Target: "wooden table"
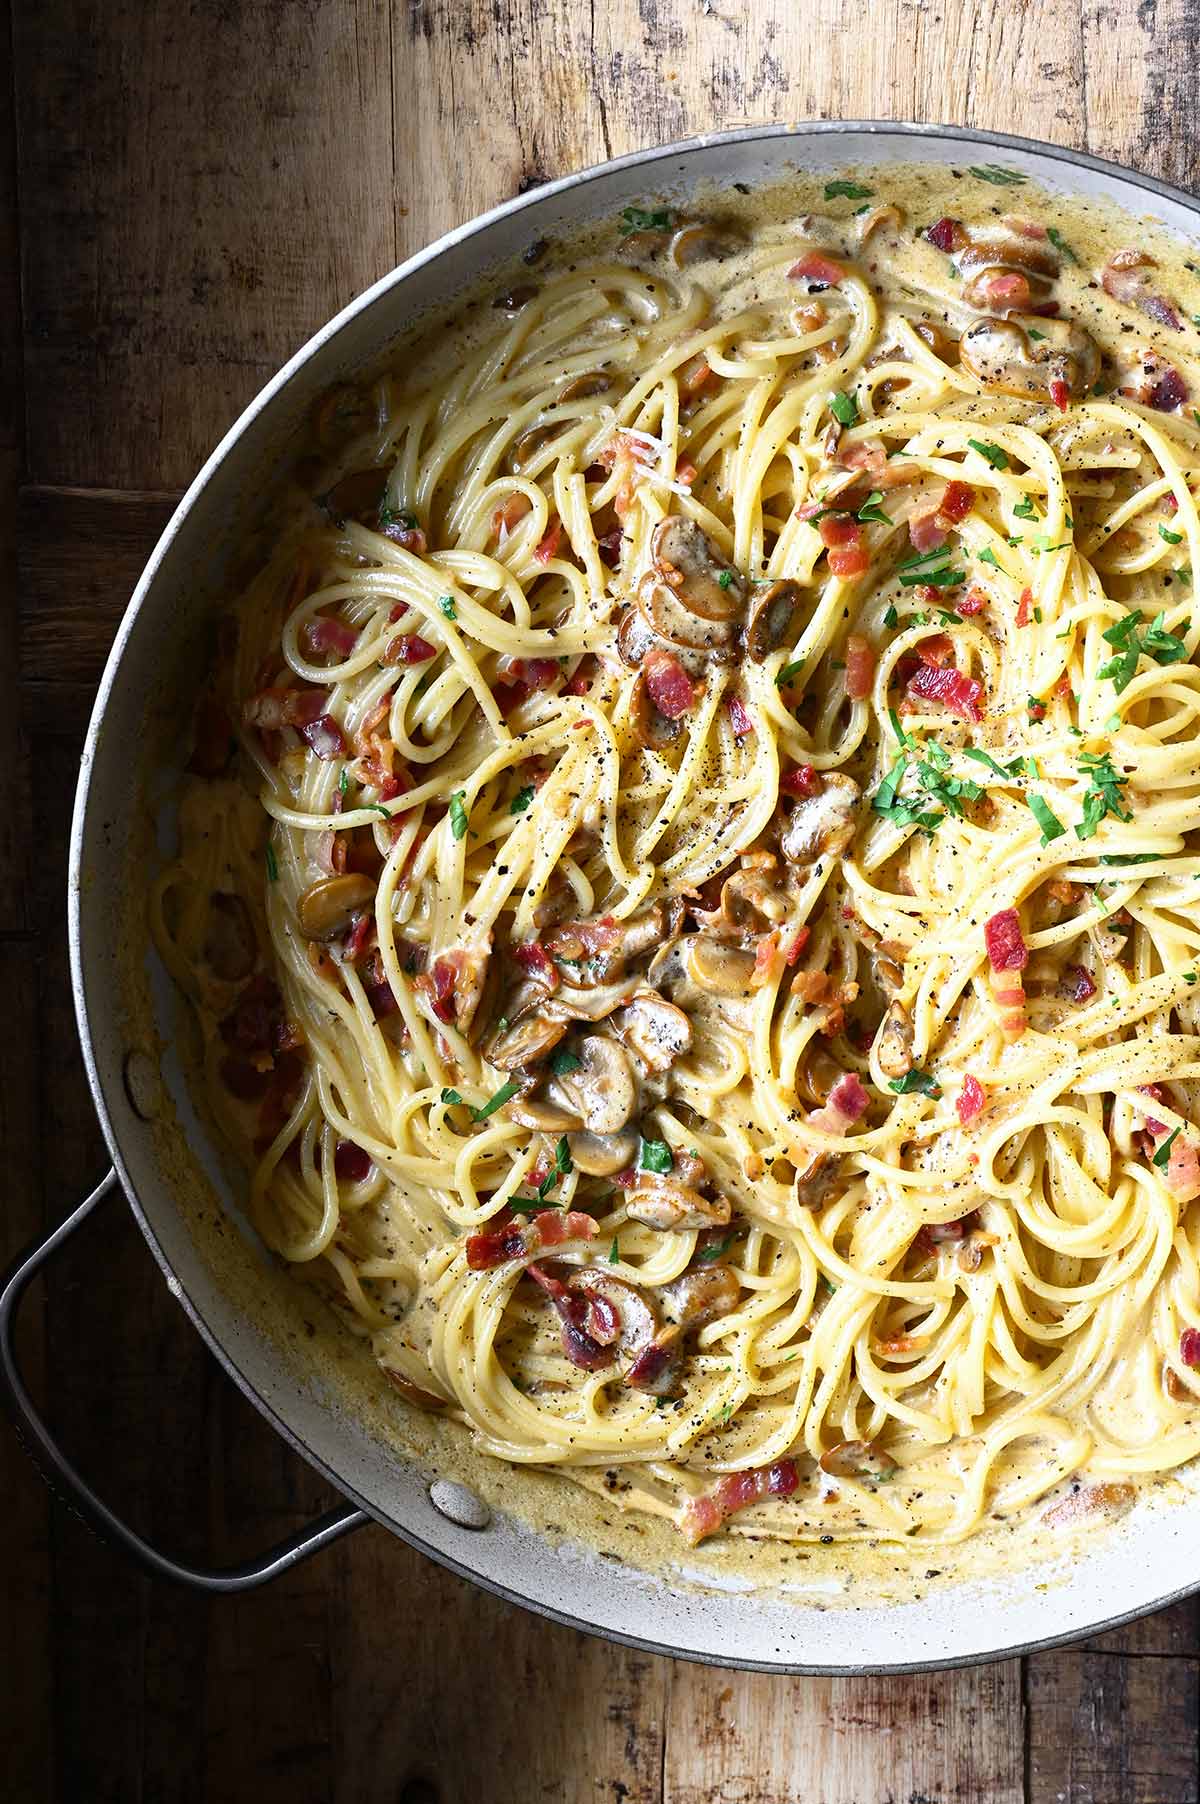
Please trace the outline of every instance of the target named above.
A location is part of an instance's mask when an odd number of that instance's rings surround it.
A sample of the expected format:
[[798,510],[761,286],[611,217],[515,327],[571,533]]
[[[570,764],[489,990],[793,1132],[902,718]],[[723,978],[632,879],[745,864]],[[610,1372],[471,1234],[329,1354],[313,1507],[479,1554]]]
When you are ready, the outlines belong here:
[[[289,352],[350,297],[428,238],[498,200],[579,165],[704,128],[815,115],[968,121],[1084,146],[1185,184],[1198,178],[1193,142],[1199,0],[751,0],[124,0],[14,0],[14,81],[0,86],[0,386],[16,403],[0,422],[0,540],[5,668],[19,670],[19,704],[0,709],[0,758],[10,802],[0,813],[0,1124],[10,1172],[0,1232],[13,1248],[79,1197],[104,1164],[75,1045],[63,930],[65,839],[80,742],[101,661],[137,572],[176,496],[225,426]],[[1198,1798],[1198,1609],[1191,1603],[1075,1650],[925,1679],[810,1681],[744,1676],[626,1652],[514,1610],[446,1575],[376,1528],[358,1534],[262,1593],[212,1604],[145,1582],[52,1503],[5,1426],[0,1437],[7,1608],[0,1610],[0,1793],[12,1804],[150,1804],[253,1799],[253,1804],[783,1804],[1168,1804]],[[26,1356],[64,1439],[116,1503],[167,1548],[224,1561],[256,1550],[328,1501],[325,1487],[238,1396],[171,1300],[127,1212],[113,1208],[72,1247],[27,1311]]]

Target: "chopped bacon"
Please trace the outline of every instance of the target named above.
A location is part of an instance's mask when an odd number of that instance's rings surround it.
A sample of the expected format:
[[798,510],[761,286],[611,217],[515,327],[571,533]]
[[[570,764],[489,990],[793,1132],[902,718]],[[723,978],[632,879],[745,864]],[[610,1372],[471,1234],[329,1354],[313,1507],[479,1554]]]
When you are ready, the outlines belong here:
[[739,697],[730,695],[727,704],[734,736],[741,739],[755,731],[754,720]]
[[926,229],[925,238],[937,248],[947,254],[963,247],[967,236],[960,222],[950,217],[944,216]]
[[347,746],[341,727],[331,714],[323,714],[313,721],[302,724],[299,731],[317,757],[325,761],[346,757]]
[[1097,994],[1097,986],[1091,974],[1085,966],[1079,965],[1067,966],[1065,991],[1070,999],[1078,1005],[1088,1001]]
[[602,562],[609,568],[614,568],[619,562],[621,547],[624,536],[622,528],[618,526],[597,538],[597,551]]
[[1049,394],[1052,402],[1061,412],[1067,412],[1070,401],[1070,389],[1068,383],[1061,377],[1051,378],[1049,385]]
[[707,1491],[688,1499],[681,1512],[680,1529],[693,1546],[715,1532],[728,1517],[770,1496],[788,1497],[798,1489],[799,1475],[794,1461],[786,1459],[768,1466],[727,1474]]
[[798,963],[804,952],[811,936],[811,929],[806,925],[801,925],[796,931],[785,952],[785,962],[789,967],[793,967]]
[[379,952],[375,952],[371,956],[364,971],[363,981],[364,993],[377,1021],[399,1012],[399,1004],[387,979]]
[[1152,387],[1148,399],[1148,405],[1159,411],[1174,411],[1187,401],[1189,391],[1178,371],[1168,368]]
[[349,1140],[339,1140],[335,1148],[334,1165],[337,1178],[342,1181],[355,1183],[364,1181],[370,1174],[373,1164],[370,1155],[361,1147]]
[[968,1073],[964,1078],[962,1088],[956,1100],[956,1108],[962,1125],[966,1126],[981,1113],[985,1105],[985,1093],[978,1079]]
[[975,501],[975,492],[972,485],[954,478],[948,484],[938,505],[938,512],[943,520],[952,524],[958,524],[970,511]]
[[819,793],[821,786],[821,779],[813,766],[808,764],[801,764],[780,778],[779,789],[781,793],[799,797],[809,797]]
[[911,516],[908,523],[908,530],[911,543],[916,550],[926,552],[941,546],[946,542],[947,532],[940,523],[937,509],[931,509],[922,513]]
[[195,713],[193,750],[187,768],[192,774],[211,779],[221,776],[228,768],[234,748],[233,732],[229,717],[223,706],[212,697],[205,696],[198,702]]
[[1004,1040],[1011,1043],[1020,1038],[1026,1029],[1025,995],[1021,972],[1027,964],[1029,955],[1022,933],[1019,915],[1014,908],[998,912],[985,923],[984,936],[989,962],[989,984],[992,996],[1000,1013],[1000,1026]]
[[511,948],[511,957],[517,966],[551,988],[557,988],[559,981],[559,974],[552,960],[542,945],[536,941],[514,944]]
[[675,655],[656,647],[648,652],[643,662],[648,694],[656,709],[668,719],[676,719],[689,712],[694,705],[696,697],[692,682]]
[[827,547],[829,570],[840,578],[849,578],[862,574],[869,566],[869,557],[862,540],[862,528],[852,515],[828,514],[821,519],[818,529],[823,543]]
[[374,915],[370,912],[364,911],[354,917],[352,924],[344,939],[345,954],[351,963],[356,963],[369,948],[375,927]]
[[337,617],[317,614],[306,622],[304,630],[304,642],[306,649],[314,653],[332,651],[347,657],[352,653],[359,637],[358,629]]
[[438,648],[414,632],[394,636],[386,646],[381,662],[388,666],[417,664],[435,658]]
[[532,695],[549,687],[560,674],[560,667],[557,660],[552,658],[511,658],[502,662],[498,679],[492,688],[502,712],[506,716],[520,706]]
[[569,1239],[594,1238],[598,1230],[595,1218],[586,1212],[548,1209],[535,1215],[531,1224],[542,1247],[548,1247],[560,1244]]
[[1200,1194],[1200,1144],[1191,1136],[1181,1132],[1171,1145],[1166,1172],[1166,1180],[1168,1187],[1179,1201],[1186,1202]]
[[1139,304],[1143,312],[1155,322],[1175,331],[1183,331],[1183,324],[1174,308],[1163,296],[1147,292],[1140,300]]
[[681,459],[677,462],[675,473],[676,481],[685,488],[690,488],[698,472],[697,466],[689,459]]
[[975,276],[964,290],[964,297],[970,304],[995,313],[1003,317],[1012,312],[1028,312],[1031,308],[1032,295],[1028,278],[1020,272],[1003,269],[984,269]]
[[842,468],[869,472],[872,476],[876,476],[886,468],[888,461],[886,449],[882,443],[876,441],[860,441],[845,448],[839,455],[838,462]]
[[502,1216],[494,1218],[491,1226],[485,1231],[468,1236],[466,1243],[466,1256],[469,1269],[476,1271],[491,1269],[510,1260],[523,1257],[527,1250],[525,1229],[506,1211]]
[[[596,1370],[612,1361],[611,1340],[600,1340],[589,1330],[598,1326],[606,1337],[611,1325],[607,1319],[612,1307],[596,1293],[573,1290],[538,1264],[531,1262],[526,1268],[527,1275],[546,1291],[560,1318],[563,1353],[579,1369]],[[529,1231],[535,1246],[559,1243],[572,1235],[559,1229],[572,1222],[587,1222],[588,1229],[579,1231],[594,1234],[596,1225],[590,1216],[572,1214],[564,1216],[557,1211],[545,1211],[536,1216]],[[542,1236],[545,1232],[554,1236],[548,1243]]]
[[1200,1330],[1190,1326],[1182,1331],[1180,1339],[1180,1360],[1188,1369],[1200,1369]]
[[435,960],[428,975],[429,989],[434,1013],[441,1022],[450,1023],[455,1019],[454,993],[458,973],[455,965],[448,958],[440,958]]
[[984,592],[976,588],[970,588],[965,595],[953,604],[960,615],[967,616],[973,616],[979,614],[988,603],[988,598]]
[[1143,252],[1130,249],[1116,253],[1102,271],[1101,282],[1105,292],[1112,298],[1125,305],[1135,305],[1155,322],[1175,331],[1184,329],[1179,315],[1169,301],[1148,289],[1149,278],[1139,272],[1156,266],[1154,259]]
[[937,634],[927,637],[918,645],[917,654],[920,663],[936,669],[943,669],[952,665],[954,657],[954,644],[946,634]]
[[382,535],[403,548],[417,555],[423,555],[427,548],[427,539],[423,530],[418,526],[408,527],[399,521],[391,521],[380,528]]
[[937,668],[925,663],[908,678],[908,693],[918,699],[939,701],[951,712],[966,720],[977,722],[982,719],[983,687],[977,680],[966,676],[954,667]]
[[862,634],[850,634],[847,641],[845,681],[846,693],[850,700],[866,699],[871,694],[876,662],[876,654],[870,643]]
[[777,933],[771,932],[759,938],[755,950],[755,964],[751,979],[752,986],[757,987],[768,980],[775,972],[780,961],[781,953]]
[[841,1135],[867,1111],[870,1098],[856,1073],[850,1072],[841,1075],[834,1084],[823,1107],[808,1116],[808,1124],[832,1134]]
[[243,705],[243,718],[246,724],[265,730],[278,731],[287,726],[301,727],[314,721],[325,712],[328,696],[324,690],[305,685],[292,688],[268,687],[249,697]]
[[1018,628],[1024,628],[1031,624],[1034,601],[1032,588],[1026,586],[1021,592],[1018,603],[1015,623]]
[[533,559],[546,566],[557,554],[562,534],[562,522],[555,516],[551,520],[546,534],[533,550]]
[[712,369],[705,358],[701,356],[687,366],[678,379],[680,391],[685,398],[692,399],[704,389],[715,377]]
[[807,251],[787,271],[788,279],[803,280],[820,288],[836,286],[845,278],[846,271],[842,264],[817,251]]

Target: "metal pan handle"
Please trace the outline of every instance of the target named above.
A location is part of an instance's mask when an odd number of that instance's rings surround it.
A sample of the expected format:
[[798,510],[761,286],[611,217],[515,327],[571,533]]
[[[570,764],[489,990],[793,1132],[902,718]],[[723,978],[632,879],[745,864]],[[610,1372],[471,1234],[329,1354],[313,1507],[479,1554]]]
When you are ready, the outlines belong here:
[[216,1570],[188,1565],[158,1551],[113,1513],[70,1462],[41,1418],[21,1377],[15,1347],[15,1319],[27,1285],[49,1258],[110,1194],[119,1191],[115,1171],[110,1170],[97,1187],[59,1226],[20,1256],[0,1281],[0,1384],[20,1437],[54,1493],[97,1534],[125,1552],[150,1574],[210,1593],[235,1593],[261,1585],[370,1519],[364,1511],[348,1503],[337,1507],[257,1558],[231,1568]]

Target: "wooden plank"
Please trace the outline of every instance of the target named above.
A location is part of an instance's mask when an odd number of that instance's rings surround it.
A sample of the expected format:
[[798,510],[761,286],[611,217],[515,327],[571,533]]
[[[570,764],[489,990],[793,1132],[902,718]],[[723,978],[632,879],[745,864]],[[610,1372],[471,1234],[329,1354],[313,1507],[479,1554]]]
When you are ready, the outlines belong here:
[[[563,1800],[565,1804],[661,1804],[664,1696],[675,1664],[548,1623],[482,1592],[440,1569],[382,1531],[370,1528],[338,1544],[334,1675],[336,1739],[334,1804],[478,1804],[485,1800]],[[380,1606],[380,1599],[397,1599],[395,1610]]]
[[1028,1804],[1181,1804],[1195,1804],[1200,1794],[1197,1777],[1197,1716],[1200,1709],[1200,1686],[1196,1656],[1126,1658],[1085,1648],[1032,1657],[1028,1662],[1027,1685],[1030,1743]]
[[22,160],[26,362],[30,391],[49,399],[30,413],[27,466],[34,481],[149,489],[183,486],[241,407],[313,330],[395,260],[386,0],[312,0],[302,7],[233,0],[187,8],[142,0],[58,1],[15,9],[15,61]]
[[1200,182],[1200,154],[1194,132],[1180,128],[1195,104],[1197,62],[1200,58],[1200,12],[1194,0],[1157,0],[1134,11],[1115,0],[1086,0],[1082,10],[1085,50],[1088,148],[1194,190]]

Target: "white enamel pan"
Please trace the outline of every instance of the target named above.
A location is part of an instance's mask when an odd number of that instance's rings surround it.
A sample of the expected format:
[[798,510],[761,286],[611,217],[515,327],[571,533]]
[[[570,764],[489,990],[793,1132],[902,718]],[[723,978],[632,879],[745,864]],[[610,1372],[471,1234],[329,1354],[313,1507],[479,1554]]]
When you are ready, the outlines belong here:
[[[922,161],[954,167],[999,162],[1057,191],[1102,197],[1196,239],[1200,210],[1188,194],[1089,157],[1003,135],[906,125],[821,123],[737,131],[630,156],[552,183],[444,236],[356,299],[292,358],[233,426],[194,481],[165,530],[133,595],[104,673],[83,754],[71,845],[69,915],[74,994],[86,1067],[114,1169],[56,1231],[13,1266],[0,1293],[0,1382],[33,1454],[59,1491],[89,1522],[155,1574],[218,1592],[250,1587],[371,1519],[464,1577],[548,1617],[642,1648],[730,1666],[785,1672],[907,1671],[969,1663],[1074,1639],[1167,1604],[1200,1586],[1200,1500],[1165,1503],[1151,1495],[1117,1530],[1071,1561],[1043,1568],[1035,1558],[992,1582],[920,1585],[887,1602],[860,1587],[847,1602],[798,1585],[783,1591],[703,1582],[704,1553],[689,1556],[689,1572],[659,1577],[595,1552],[572,1535],[574,1486],[543,1480],[537,1528],[506,1508],[504,1486],[450,1482],[446,1439],[418,1433],[405,1453],[355,1394],[326,1338],[288,1328],[289,1290],[241,1215],[236,1174],[189,1094],[176,1048],[182,1025],[178,997],[146,947],[143,894],[148,813],[169,811],[171,762],[180,756],[188,677],[202,655],[203,625],[245,519],[320,393],[371,364],[422,314],[449,307],[491,267],[517,257],[524,247],[663,192],[684,196],[696,185],[778,182],[796,168],[823,170]],[[229,1374],[278,1430],[347,1500],[287,1544],[232,1572],[197,1571],[152,1548],[110,1512],[55,1442],[21,1380],[12,1343],[15,1311],[28,1280],[87,1215],[123,1191],[172,1290]],[[163,1443],[188,1425],[164,1420]]]

